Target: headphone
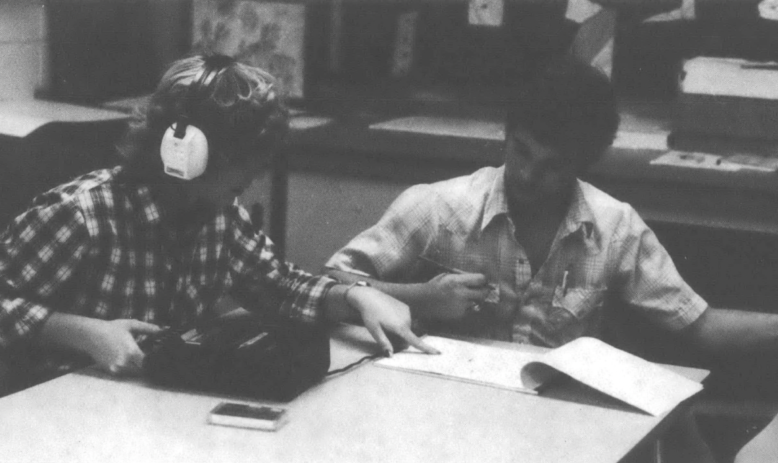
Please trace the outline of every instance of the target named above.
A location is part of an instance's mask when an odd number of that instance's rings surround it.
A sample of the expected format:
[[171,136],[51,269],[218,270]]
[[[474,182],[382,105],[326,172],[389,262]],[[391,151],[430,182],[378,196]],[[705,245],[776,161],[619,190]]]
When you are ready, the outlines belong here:
[[165,174],[184,180],[191,180],[200,176],[205,172],[208,162],[209,149],[207,137],[203,131],[190,123],[191,114],[193,110],[194,103],[201,100],[207,93],[206,92],[222,71],[232,65],[235,61],[232,57],[221,55],[213,55],[205,58],[203,67],[196,75],[188,87],[183,111],[166,131],[161,141],[160,152]]

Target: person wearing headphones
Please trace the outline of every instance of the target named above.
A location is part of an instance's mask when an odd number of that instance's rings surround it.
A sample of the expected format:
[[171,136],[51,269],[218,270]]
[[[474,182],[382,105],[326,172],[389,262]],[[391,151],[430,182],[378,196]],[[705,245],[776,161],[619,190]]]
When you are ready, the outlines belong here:
[[114,375],[139,373],[144,356],[136,337],[158,332],[161,326],[181,326],[212,316],[216,301],[228,294],[249,307],[304,321],[361,319],[383,351],[391,355],[392,346],[386,335],[396,335],[427,353],[437,353],[411,332],[409,306],[369,286],[341,284],[329,277],[311,275],[275,257],[272,242],[253,228],[248,214],[235,200],[272,159],[288,128],[287,113],[268,73],[221,55],[190,57],[174,62],[162,78],[147,107],[134,121],[122,145],[123,163],[117,167],[88,173],[38,196],[27,211],[16,217],[0,239],[0,371],[11,370],[24,358],[25,367],[43,379],[68,370],[86,356]]

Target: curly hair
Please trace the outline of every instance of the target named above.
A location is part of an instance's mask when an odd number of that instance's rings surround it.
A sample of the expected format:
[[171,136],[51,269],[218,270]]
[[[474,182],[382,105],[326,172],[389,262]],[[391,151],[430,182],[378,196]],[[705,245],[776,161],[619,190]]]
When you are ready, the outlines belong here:
[[507,135],[518,126],[526,130],[539,142],[585,158],[580,160],[586,167],[597,161],[613,142],[619,123],[619,115],[615,93],[608,77],[599,70],[575,58],[566,55],[553,60],[515,97],[507,111],[506,131]]
[[[242,162],[253,156],[258,156],[269,162],[288,131],[288,112],[274,88],[275,78],[261,69],[240,63],[221,55],[205,56],[199,55],[178,60],[170,66],[161,79],[147,106],[136,113],[119,148],[124,158],[123,173],[127,178],[143,181],[165,178],[160,153],[160,144],[166,130],[184,114],[190,123],[201,129],[208,139],[209,158],[206,172]],[[209,86],[193,99],[190,87],[199,72],[212,64],[216,58],[226,64]]]

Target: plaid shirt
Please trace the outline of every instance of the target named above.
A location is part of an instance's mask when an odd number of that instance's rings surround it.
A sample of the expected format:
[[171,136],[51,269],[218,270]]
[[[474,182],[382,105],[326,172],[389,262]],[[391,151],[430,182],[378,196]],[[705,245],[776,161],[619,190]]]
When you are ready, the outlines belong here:
[[556,234],[547,259],[533,277],[526,251],[515,237],[514,226],[509,215],[503,180],[504,168],[486,167],[468,176],[428,185],[416,185],[400,195],[377,224],[359,235],[329,260],[327,267],[366,274],[390,282],[419,282],[429,280],[437,271],[418,257],[424,256],[447,266],[485,275],[496,288],[487,299],[487,310],[447,328],[458,333],[554,347],[580,336],[601,336],[605,297],[641,311],[650,319],[670,329],[681,329],[696,320],[707,307],[707,303],[687,285],[676,270],[667,252],[633,209],[583,181],[578,181],[568,212]]
[[179,326],[209,316],[217,299],[230,293],[247,307],[313,322],[320,317],[323,298],[334,282],[326,277],[315,277],[275,258],[271,243],[262,246],[266,238],[253,230],[248,214],[243,208],[235,206],[226,208],[187,232],[178,231],[164,220],[165,212],[146,186],[121,183],[116,176],[120,169],[94,171],[36,197],[32,208],[15,219],[0,239],[0,347],[7,347],[32,338],[53,310],[102,319],[133,318],[160,325]]

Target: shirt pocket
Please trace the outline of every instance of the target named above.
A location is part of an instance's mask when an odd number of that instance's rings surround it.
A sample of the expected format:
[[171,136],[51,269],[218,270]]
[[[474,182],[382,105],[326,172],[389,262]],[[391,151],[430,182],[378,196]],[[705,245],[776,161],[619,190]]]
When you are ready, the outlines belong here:
[[574,287],[565,289],[560,285],[555,288],[552,300],[551,309],[548,320],[550,326],[556,333],[559,339],[565,342],[587,335],[597,336],[601,328],[602,309],[604,304],[606,289],[599,287]]

